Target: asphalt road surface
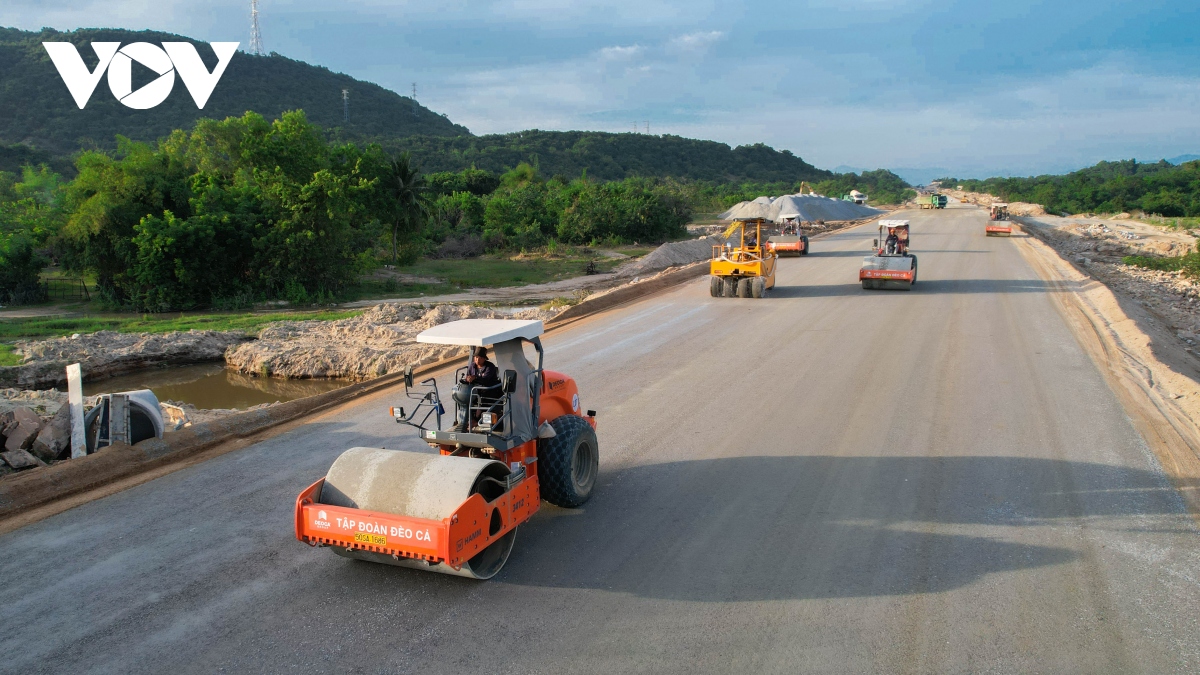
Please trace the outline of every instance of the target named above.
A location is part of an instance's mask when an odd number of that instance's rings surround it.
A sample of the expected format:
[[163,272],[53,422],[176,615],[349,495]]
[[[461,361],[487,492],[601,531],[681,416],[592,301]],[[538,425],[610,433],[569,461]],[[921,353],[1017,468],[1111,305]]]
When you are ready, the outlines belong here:
[[1200,668],[1200,543],[1197,527],[1115,398],[1054,309],[1048,289],[1018,254],[1015,240],[983,237],[983,211],[909,212],[921,276],[913,292],[863,291],[856,271],[875,231],[865,226],[816,242],[811,257],[782,260],[778,287],[766,300],[711,299],[704,278],[548,337],[547,366],[578,378],[585,407],[598,409],[602,475],[591,502],[576,512],[547,506],[519,531],[512,559],[495,580],[481,582],[347,560],[292,538],[294,498],[350,446],[425,447],[386,416],[387,397],[376,398],[271,439],[0,536],[0,670],[7,672],[488,672],[1197,672]]

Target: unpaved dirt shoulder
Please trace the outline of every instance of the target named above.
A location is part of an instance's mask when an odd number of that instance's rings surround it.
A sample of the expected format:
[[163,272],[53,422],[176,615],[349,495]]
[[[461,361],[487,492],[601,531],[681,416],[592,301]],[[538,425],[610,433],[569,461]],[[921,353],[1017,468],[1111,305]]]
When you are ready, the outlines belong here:
[[1172,331],[1142,305],[1117,293],[1100,281],[1076,268],[1049,245],[1034,235],[1013,239],[1020,253],[1050,286],[1050,296],[1083,347],[1096,364],[1135,425],[1194,515],[1200,515],[1200,367]]

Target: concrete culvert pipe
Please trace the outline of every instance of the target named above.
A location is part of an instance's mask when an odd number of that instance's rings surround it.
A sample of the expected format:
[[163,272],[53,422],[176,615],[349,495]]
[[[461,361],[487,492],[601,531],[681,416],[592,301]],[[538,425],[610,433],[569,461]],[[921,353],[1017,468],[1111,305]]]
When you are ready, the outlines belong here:
[[[492,460],[445,456],[436,454],[362,447],[349,449],[337,458],[327,473],[319,503],[440,521],[451,516],[468,497],[478,492],[490,501],[504,493],[503,482],[510,470],[503,463]],[[422,561],[395,558],[385,554],[331,547],[338,556],[478,579],[486,579],[496,574],[507,561],[515,539],[516,527],[456,570],[445,564],[430,565]]]

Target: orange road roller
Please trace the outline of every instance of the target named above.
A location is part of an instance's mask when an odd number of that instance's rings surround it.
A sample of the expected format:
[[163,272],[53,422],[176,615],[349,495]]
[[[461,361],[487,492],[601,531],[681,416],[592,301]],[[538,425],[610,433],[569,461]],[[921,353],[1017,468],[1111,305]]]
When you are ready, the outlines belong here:
[[1011,236],[1012,232],[1012,224],[1009,218],[1007,203],[994,203],[989,208],[989,220],[985,227],[985,236]]
[[433,451],[421,452],[360,447],[348,449],[335,460],[326,475],[299,494],[295,508],[295,536],[301,541],[345,557],[479,579],[491,578],[505,565],[514,544],[517,528],[537,512],[543,500],[560,507],[576,508],[588,501],[597,481],[599,458],[595,410],[582,411],[576,381],[564,374],[543,369],[542,324],[539,320],[466,319],[439,325],[418,334],[417,342],[471,347],[468,365],[457,369],[452,397],[456,423],[446,431],[441,428],[446,411],[434,377],[414,384],[411,366],[405,370],[404,378],[409,407],[392,407],[395,422],[415,427]]
[[917,258],[909,249],[909,220],[880,220],[879,225],[879,238],[875,239],[873,245],[874,251],[872,255],[864,257],[860,270],[859,277],[863,289],[884,289],[911,290],[917,279]]

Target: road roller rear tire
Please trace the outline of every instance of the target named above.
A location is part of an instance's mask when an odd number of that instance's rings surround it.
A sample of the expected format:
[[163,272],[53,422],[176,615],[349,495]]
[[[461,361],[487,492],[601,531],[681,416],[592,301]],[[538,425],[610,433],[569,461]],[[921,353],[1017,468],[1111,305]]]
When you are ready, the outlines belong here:
[[809,240],[807,236],[802,237],[803,246],[803,250],[801,253],[802,256],[806,256],[809,255]]
[[742,298],[752,298],[751,287],[752,278],[743,278],[739,280],[737,290],[738,296]]
[[710,276],[710,293],[711,297],[720,297],[723,293],[723,282],[720,276]]
[[766,281],[761,277],[755,277],[751,283],[751,294],[754,299],[762,299],[766,294]]
[[566,508],[575,508],[585,503],[590,497],[598,476],[598,441],[594,430],[586,420],[576,415],[563,415],[549,422],[557,434],[553,438],[539,440],[538,446],[538,475],[542,499],[554,505]]
[[723,277],[723,291],[724,297],[731,298],[736,297],[738,280],[736,277]]

